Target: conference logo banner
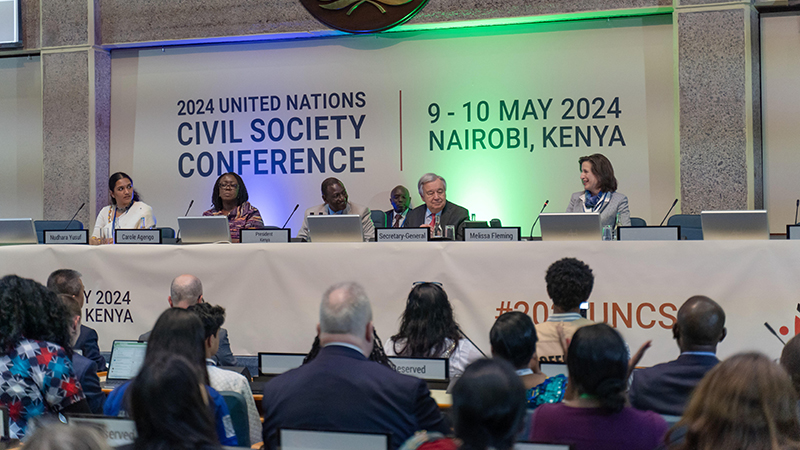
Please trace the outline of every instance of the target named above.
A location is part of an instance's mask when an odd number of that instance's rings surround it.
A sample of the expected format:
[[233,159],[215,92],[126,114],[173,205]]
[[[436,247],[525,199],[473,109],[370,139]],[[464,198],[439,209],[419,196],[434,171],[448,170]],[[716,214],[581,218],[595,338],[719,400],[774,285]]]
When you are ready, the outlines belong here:
[[332,28],[353,33],[368,33],[386,30],[406,22],[419,12],[426,4],[428,0],[300,0],[301,4],[306,8],[311,15],[324,24]]

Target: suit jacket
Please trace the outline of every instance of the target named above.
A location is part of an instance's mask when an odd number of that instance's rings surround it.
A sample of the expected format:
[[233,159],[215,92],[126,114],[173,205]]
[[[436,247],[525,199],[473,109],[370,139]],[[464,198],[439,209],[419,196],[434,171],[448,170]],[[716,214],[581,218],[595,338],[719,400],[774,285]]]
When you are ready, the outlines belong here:
[[[231,349],[227,330],[224,328],[220,328],[218,334],[220,341],[218,352],[211,358],[217,366],[237,366],[238,364],[237,360],[233,354]],[[148,340],[152,331],[149,331],[139,336],[138,340],[144,342]]]
[[[348,202],[343,214],[352,214],[359,215],[361,219],[363,239],[365,241],[375,241],[375,229],[371,217],[371,213],[370,209],[364,206],[350,202]],[[307,217],[313,213],[313,215],[328,215],[328,211],[327,204],[323,204],[308,208],[305,213],[302,227],[298,233],[297,237],[307,241],[309,240],[309,234]]]
[[719,361],[715,356],[683,354],[676,360],[635,371],[629,392],[631,404],[638,409],[654,411],[661,414],[681,416],[693,390],[707,372],[713,368]]
[[95,362],[97,371],[106,371],[106,362],[104,357],[100,353],[98,343],[98,334],[94,329],[81,325],[80,330],[80,334],[73,349],[80,350],[83,356]]
[[[610,199],[600,212],[601,228],[608,225],[615,226],[616,222],[617,213],[619,213],[620,222],[620,226],[631,226],[630,213],[628,205],[628,199],[625,195],[618,192],[613,192]],[[586,191],[580,191],[572,194],[569,205],[566,212],[584,212],[584,200],[582,197]]]
[[333,431],[372,432],[391,433],[390,448],[396,449],[417,430],[437,431],[445,434],[449,434],[449,427],[423,380],[398,373],[378,363],[368,360],[363,354],[353,349],[335,345],[322,348],[316,358],[307,364],[279,376],[264,385],[263,410],[264,414],[263,437],[266,449],[275,449],[277,445],[277,432],[279,428],[292,428]]
[[[391,210],[385,211],[385,212],[387,220],[386,225],[386,227],[392,227],[395,219],[395,213],[394,209],[389,209]],[[412,208],[409,208],[404,219],[403,219],[400,224],[400,228],[404,226],[404,222],[408,219],[408,213],[410,213],[411,209]]]
[[[441,213],[440,222],[443,228],[447,225],[454,225],[456,228],[456,240],[464,240],[464,222],[469,219],[469,214],[468,210],[454,203],[447,201]],[[416,228],[421,226],[425,220],[427,209],[427,205],[423,204],[409,211],[404,224],[404,227]]]
[[103,414],[103,408],[105,400],[105,394],[102,392],[99,378],[97,374],[97,366],[95,362],[79,354],[75,353],[72,358],[73,369],[78,380],[82,388],[92,413],[95,414]]

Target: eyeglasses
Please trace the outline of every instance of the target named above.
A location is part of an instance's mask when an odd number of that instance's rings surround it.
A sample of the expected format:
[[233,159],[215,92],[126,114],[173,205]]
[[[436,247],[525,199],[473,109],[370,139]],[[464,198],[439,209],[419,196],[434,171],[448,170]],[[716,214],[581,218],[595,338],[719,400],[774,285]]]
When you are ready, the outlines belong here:
[[443,284],[441,282],[433,281],[415,281],[414,283],[413,281],[413,286],[416,286],[424,284],[432,284],[441,287],[443,287]]
[[238,184],[228,184],[222,183],[218,186],[222,189],[236,189],[239,187]]

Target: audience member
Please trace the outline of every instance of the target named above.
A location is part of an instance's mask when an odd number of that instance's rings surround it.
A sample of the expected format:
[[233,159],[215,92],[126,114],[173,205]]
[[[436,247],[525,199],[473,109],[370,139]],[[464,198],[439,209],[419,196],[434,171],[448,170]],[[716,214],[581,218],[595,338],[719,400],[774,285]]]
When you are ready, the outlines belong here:
[[800,449],[800,425],[796,406],[798,397],[786,372],[764,355],[757,353],[742,353],[730,357],[713,368],[699,383],[691,398],[682,418],[666,437],[667,446],[670,450],[753,449],[768,449],[773,450]]
[[305,241],[309,241],[308,215],[360,215],[362,226],[362,235],[364,241],[375,241],[375,229],[371,217],[371,212],[369,208],[355,203],[349,202],[348,194],[344,185],[340,180],[331,177],[324,180],[321,185],[322,197],[324,203],[307,209],[305,212],[302,226],[298,233],[297,237]]
[[402,185],[398,185],[390,192],[390,201],[393,208],[385,212],[387,219],[387,227],[400,228],[404,226],[404,223],[410,210],[410,195],[408,189]]
[[453,310],[446,293],[439,282],[421,282],[415,284],[408,297],[406,308],[400,319],[401,323],[399,331],[387,341],[384,347],[386,354],[390,356],[441,358],[449,358],[450,377],[459,377],[468,365],[483,356],[479,349],[466,339],[462,339],[460,329],[454,318]]
[[780,359],[780,365],[786,370],[790,377],[793,385],[798,395],[800,395],[800,335],[797,335],[789,340],[783,348]]
[[[393,370],[396,370],[396,366],[389,358],[384,351],[383,344],[377,333],[376,329],[373,326],[373,346],[372,351],[367,358],[371,361],[377,362]],[[312,345],[311,349],[304,359],[302,364],[306,364],[312,361],[319,353],[321,347],[319,335],[317,335]]]
[[[188,274],[183,274],[173,279],[170,288],[170,294],[168,298],[168,302],[171,308],[180,308],[185,309],[192,305],[204,302],[203,293],[203,287],[201,281],[195,276]],[[231,350],[227,329],[220,327],[219,334],[219,350],[212,358],[215,363],[220,366],[237,366],[237,361]],[[138,341],[148,341],[151,332],[147,332],[139,336]]]
[[368,360],[367,355],[373,350],[373,326],[370,302],[361,286],[355,283],[343,283],[332,286],[324,293],[320,308],[320,322],[317,328],[322,347],[313,361],[279,376],[264,385],[263,407],[264,411],[263,439],[267,449],[277,448],[277,431],[281,428],[290,428],[389,433],[391,448],[395,449],[416,431],[422,429],[446,433],[449,428],[423,380],[398,373],[380,364]]
[[[197,315],[203,324],[205,332],[204,346],[210,386],[219,392],[226,391],[237,392],[243,396],[246,401],[250,434],[249,439],[250,443],[256,443],[261,441],[261,423],[259,413],[256,407],[249,381],[242,375],[236,372],[219,368],[211,357],[216,353],[219,346],[219,330],[225,319],[225,309],[220,306],[213,306],[207,303],[199,303],[186,308],[191,312]],[[240,437],[238,444],[242,445],[243,437]]]
[[59,412],[91,413],[69,358],[71,354],[67,312],[54,293],[35,281],[8,274],[0,280],[0,405],[8,408],[9,420],[9,431],[11,439],[22,439],[25,435],[29,419],[42,415]]
[[112,450],[106,439],[95,427],[83,425],[76,425],[68,426],[57,421],[46,426],[38,427],[26,441],[24,447],[25,450]]
[[[79,272],[69,269],[60,269],[51,273],[47,281],[47,288],[59,294],[66,294],[71,296],[78,301],[82,311],[85,302],[84,285],[81,278],[82,276]],[[80,329],[80,334],[73,350],[80,351],[83,356],[95,362],[98,371],[106,371],[106,362],[99,349],[97,332],[91,328],[81,324]]]
[[627,386],[628,362],[628,351],[624,341],[617,331],[606,324],[601,323],[580,328],[576,331],[569,346],[569,355],[567,362],[570,383],[576,394],[560,403],[542,405],[533,412],[529,440],[537,442],[572,444],[575,450],[651,450],[658,446],[668,428],[664,419],[652,411],[641,411],[626,405],[625,391]]
[[693,296],[682,305],[677,314],[677,320],[673,328],[673,337],[676,341],[681,352],[678,359],[634,372],[629,394],[631,404],[638,409],[654,411],[661,414],[681,416],[692,391],[709,370],[713,368],[719,361],[716,356],[717,344],[725,338],[726,334],[724,310],[715,302],[706,296]]
[[[74,372],[81,386],[92,413],[97,414],[102,414],[105,400],[105,395],[102,391],[95,362],[75,352],[71,356]],[[70,347],[74,349],[74,346],[80,333],[81,313],[81,308],[78,302],[74,297],[67,294],[59,294],[59,299],[65,307],[68,313],[68,321],[70,336]]]
[[132,416],[136,424],[137,436],[133,446],[133,450],[208,450],[221,448],[214,431],[214,419],[210,412],[207,399],[202,390],[203,377],[198,374],[196,363],[176,353],[163,351],[151,356],[150,363],[144,366],[133,382],[130,389],[130,400]]
[[567,385],[567,378],[563,375],[559,375],[549,378],[539,370],[539,363],[535,353],[537,340],[536,329],[530,316],[518,311],[512,311],[499,316],[490,331],[490,339],[492,356],[501,358],[512,364],[523,383],[526,390],[525,394],[529,408],[533,409],[544,403],[553,403],[560,402],[564,397]]
[[[149,340],[141,371],[158,362],[159,353],[168,353],[184,356],[192,363],[201,380],[205,385],[215,420],[216,430],[219,441],[224,445],[237,445],[237,440],[226,403],[219,393],[208,385],[208,378],[205,361],[204,328],[199,318],[194,314],[184,309],[175,307],[164,311],[156,322]],[[113,390],[109,395],[104,406],[104,414],[111,416],[127,416],[129,411],[128,400],[125,395],[132,382],[127,382]]]
[[583,262],[574,258],[564,258],[551,264],[548,269],[545,277],[547,292],[553,303],[553,313],[549,315],[547,321],[537,324],[536,329],[538,335],[537,352],[540,362],[564,362],[564,353],[559,329],[563,330],[561,333],[565,339],[570,340],[576,329],[594,323],[580,315],[580,304],[588,300],[593,288],[594,278],[591,268]]
[[402,446],[402,450],[455,450],[459,449],[482,450],[512,450],[517,432],[522,426],[525,415],[524,387],[511,366],[501,359],[485,359],[477,361],[466,368],[463,375],[454,386],[452,395],[453,403],[452,411],[454,423],[455,438],[445,438],[439,433],[419,432]]
[[469,210],[446,200],[446,194],[447,185],[444,178],[433,173],[426,173],[418,180],[418,191],[424,203],[409,212],[404,223],[404,227],[430,227],[432,236],[444,236],[443,231],[446,226],[451,225],[455,227],[457,240],[464,240],[464,223],[469,217]]

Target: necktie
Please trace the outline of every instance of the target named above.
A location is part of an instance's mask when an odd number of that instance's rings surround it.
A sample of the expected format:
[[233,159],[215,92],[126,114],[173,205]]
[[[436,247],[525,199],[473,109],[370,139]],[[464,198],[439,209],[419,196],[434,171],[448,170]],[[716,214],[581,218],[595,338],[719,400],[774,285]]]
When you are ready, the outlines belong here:
[[395,214],[395,220],[393,226],[393,228],[399,228],[400,226],[400,221],[402,218],[402,216],[398,214]]
[[436,214],[432,214],[431,216],[431,220],[430,225],[433,229],[434,228],[436,223]]

